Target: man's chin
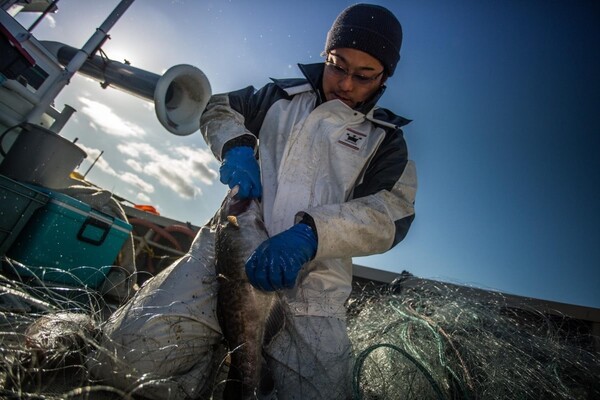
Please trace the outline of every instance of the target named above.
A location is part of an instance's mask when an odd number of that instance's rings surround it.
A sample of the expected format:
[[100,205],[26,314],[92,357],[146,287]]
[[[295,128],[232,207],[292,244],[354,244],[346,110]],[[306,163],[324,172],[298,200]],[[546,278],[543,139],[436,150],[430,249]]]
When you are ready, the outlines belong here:
[[338,100],[342,102],[348,106],[348,107],[353,108],[355,104],[352,100],[345,98],[334,95],[336,94],[331,94],[333,95],[328,96],[328,100]]

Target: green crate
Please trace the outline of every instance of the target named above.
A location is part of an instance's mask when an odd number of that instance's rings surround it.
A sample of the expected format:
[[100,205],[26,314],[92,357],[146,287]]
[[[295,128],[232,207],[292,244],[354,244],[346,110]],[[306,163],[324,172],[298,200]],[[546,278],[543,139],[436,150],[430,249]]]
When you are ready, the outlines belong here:
[[48,202],[49,198],[46,194],[24,185],[0,174],[0,256],[3,256],[9,249],[19,234],[24,228],[36,210],[42,207]]
[[42,280],[78,286],[85,285],[94,289],[103,282],[132,228],[127,222],[93,209],[90,205],[64,194],[40,187],[50,197],[47,205],[36,212],[28,225],[21,233],[7,254],[7,256],[27,266],[27,269],[19,269],[18,274],[27,276],[36,275]]

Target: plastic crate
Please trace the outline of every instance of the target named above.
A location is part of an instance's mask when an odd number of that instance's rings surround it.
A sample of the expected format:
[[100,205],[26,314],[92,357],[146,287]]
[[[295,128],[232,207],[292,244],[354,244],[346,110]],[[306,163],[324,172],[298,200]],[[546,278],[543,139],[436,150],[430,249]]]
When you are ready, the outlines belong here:
[[45,205],[50,198],[45,194],[32,188],[15,181],[3,175],[0,175],[0,257],[6,253],[22,230],[26,225],[36,210]]
[[20,275],[37,275],[41,280],[79,286],[84,285],[95,289],[103,282],[132,228],[128,223],[93,209],[87,204],[64,194],[46,189],[49,197],[48,205],[36,211],[26,228],[20,234],[7,253],[9,257],[28,267],[17,271]]

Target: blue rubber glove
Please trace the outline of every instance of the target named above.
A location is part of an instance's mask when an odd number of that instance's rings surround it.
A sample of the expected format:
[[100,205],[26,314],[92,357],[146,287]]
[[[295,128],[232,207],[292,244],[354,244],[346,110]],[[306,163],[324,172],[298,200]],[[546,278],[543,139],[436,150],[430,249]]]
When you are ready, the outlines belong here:
[[238,196],[243,199],[246,198],[259,198],[262,194],[262,189],[260,177],[260,170],[252,148],[247,146],[240,146],[229,149],[223,157],[223,161],[220,167],[220,183],[227,184],[231,190],[236,186],[239,186]]
[[295,284],[299,272],[303,265],[315,257],[317,249],[317,238],[311,227],[303,223],[298,223],[289,229],[266,240],[254,251],[247,261],[245,267],[248,278],[252,285],[264,291],[273,291],[284,288],[292,288]]

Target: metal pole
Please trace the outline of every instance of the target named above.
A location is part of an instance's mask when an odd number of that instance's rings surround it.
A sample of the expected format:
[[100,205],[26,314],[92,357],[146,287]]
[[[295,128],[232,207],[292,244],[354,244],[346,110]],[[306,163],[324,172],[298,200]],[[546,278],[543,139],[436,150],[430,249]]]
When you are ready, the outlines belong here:
[[108,17],[73,58],[45,93],[37,104],[26,117],[26,121],[32,123],[38,123],[44,113],[60,92],[68,83],[71,78],[81,67],[89,56],[93,55],[108,37],[108,32],[133,2],[135,0],[122,0]]
[[90,171],[94,166],[102,155],[103,155],[104,151],[103,149],[94,161],[90,166],[87,171],[83,174],[84,179]]
[[50,11],[54,10],[56,4],[60,0],[54,0],[34,22],[30,27],[27,32],[32,32],[35,27],[41,22]]

